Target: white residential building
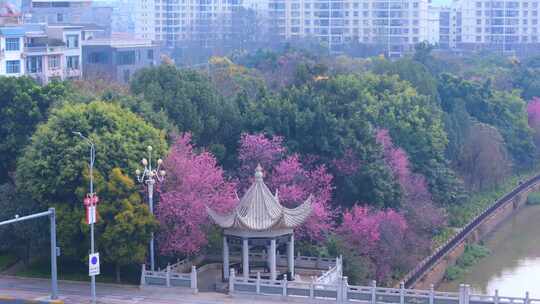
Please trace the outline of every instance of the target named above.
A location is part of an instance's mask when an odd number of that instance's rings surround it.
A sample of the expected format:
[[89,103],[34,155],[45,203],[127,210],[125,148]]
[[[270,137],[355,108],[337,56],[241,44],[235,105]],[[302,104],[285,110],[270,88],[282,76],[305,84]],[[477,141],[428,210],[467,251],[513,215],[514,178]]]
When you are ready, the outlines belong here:
[[354,42],[379,45],[385,49],[390,56],[397,56],[410,49],[412,45],[429,39],[428,22],[428,0],[289,0],[269,0],[269,19],[276,33],[282,38],[289,39],[308,37],[314,37],[328,44],[329,48],[333,50],[345,43]]
[[19,27],[15,27],[11,28],[0,28],[0,75],[16,76],[20,76],[24,74],[25,57],[24,54],[24,30]]
[[135,33],[138,38],[149,39],[160,41],[169,46],[174,46],[181,41],[196,41],[204,44],[211,41],[217,41],[225,38],[232,33],[232,28],[233,14],[241,8],[243,8],[242,0],[135,0]]
[[27,75],[35,79],[39,82],[45,84],[55,79],[59,80],[70,79],[80,79],[82,75],[82,68],[81,59],[82,55],[81,40],[82,27],[76,26],[47,26],[43,24],[26,24],[15,26],[6,26],[0,28],[0,42],[2,45],[2,54],[0,62],[0,75],[9,76],[18,76]]
[[453,7],[456,11],[456,47],[462,49],[488,49],[505,52],[522,51],[528,48],[538,48],[539,44],[540,28],[539,20],[540,0],[460,0],[453,3]]

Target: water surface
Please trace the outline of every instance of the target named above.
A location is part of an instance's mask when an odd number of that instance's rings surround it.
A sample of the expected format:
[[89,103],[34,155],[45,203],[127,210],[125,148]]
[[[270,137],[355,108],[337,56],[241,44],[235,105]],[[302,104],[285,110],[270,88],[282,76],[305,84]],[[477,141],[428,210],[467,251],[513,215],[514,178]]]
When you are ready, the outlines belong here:
[[477,264],[471,267],[468,273],[458,282],[444,283],[437,289],[447,291],[457,291],[460,283],[470,284],[475,293],[492,294],[498,289],[501,296],[509,296],[524,297],[526,291],[530,291],[530,297],[540,299],[540,205],[538,206],[527,206],[505,222],[483,242],[491,251],[491,255],[483,259]]

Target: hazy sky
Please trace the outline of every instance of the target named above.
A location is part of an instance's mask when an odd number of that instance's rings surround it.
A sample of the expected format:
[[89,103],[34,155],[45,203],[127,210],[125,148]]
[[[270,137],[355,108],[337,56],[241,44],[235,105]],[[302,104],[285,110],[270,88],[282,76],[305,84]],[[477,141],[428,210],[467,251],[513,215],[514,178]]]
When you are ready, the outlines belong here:
[[436,5],[449,5],[451,2],[451,0],[432,0],[432,3]]

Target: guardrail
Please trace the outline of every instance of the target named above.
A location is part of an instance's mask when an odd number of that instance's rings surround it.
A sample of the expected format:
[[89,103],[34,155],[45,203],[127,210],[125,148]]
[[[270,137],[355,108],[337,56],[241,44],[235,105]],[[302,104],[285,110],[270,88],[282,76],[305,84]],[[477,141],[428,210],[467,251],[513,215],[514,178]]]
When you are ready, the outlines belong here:
[[179,273],[172,270],[170,265],[167,266],[165,270],[161,270],[155,271],[147,270],[145,265],[143,263],[141,273],[141,286],[146,286],[150,285],[170,287],[181,287],[190,288],[194,293],[198,293],[197,284],[197,270],[195,266],[191,266],[191,273]]
[[458,292],[444,292],[434,291],[433,284],[429,290],[406,289],[403,283],[397,288],[378,287],[373,280],[371,286],[357,286],[348,284],[347,277],[343,277],[334,284],[325,284],[314,282],[299,282],[283,280],[275,280],[261,279],[259,273],[256,279],[251,278],[247,279],[241,277],[237,278],[232,268],[229,283],[229,293],[234,296],[248,294],[254,295],[287,297],[294,298],[296,302],[315,303],[360,303],[375,304],[379,303],[390,304],[514,304],[540,304],[540,299],[531,299],[527,292],[524,298],[499,296],[497,290],[493,296],[487,295],[472,294],[469,285],[461,285]]
[[342,278],[343,274],[342,263],[342,258],[341,256],[336,259],[336,265],[325,272],[319,277],[318,277],[315,282],[320,283],[333,284]]
[[[298,254],[294,258],[295,267],[300,268],[305,268],[321,270],[327,270],[331,267],[334,267],[336,264],[336,258],[315,257],[307,256],[302,256]],[[267,253],[250,253],[249,256],[250,261],[255,261],[262,262],[267,261]],[[277,255],[276,260],[277,266],[282,267],[286,267],[288,264],[288,259],[287,255]],[[230,259],[231,262],[237,262],[241,261],[241,256],[231,256]],[[217,257],[218,260],[222,257]]]
[[502,206],[510,202],[514,197],[540,181],[540,175],[537,175],[520,184],[512,190],[496,201],[461,229],[459,231],[454,237],[450,238],[446,243],[441,246],[431,255],[427,257],[419,263],[417,267],[408,273],[403,280],[406,287],[409,287],[416,283],[421,276],[435,265],[442,258],[450,251],[454,249],[459,244],[468,237],[470,233],[474,230],[486,219],[494,212]]

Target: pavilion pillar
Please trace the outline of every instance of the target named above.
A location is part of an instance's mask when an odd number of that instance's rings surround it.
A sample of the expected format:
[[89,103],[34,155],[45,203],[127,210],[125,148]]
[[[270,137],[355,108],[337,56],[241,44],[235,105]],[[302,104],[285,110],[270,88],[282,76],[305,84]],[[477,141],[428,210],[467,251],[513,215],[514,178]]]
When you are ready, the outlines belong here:
[[248,240],[249,239],[245,238],[243,240],[242,252],[243,270],[243,275],[245,279],[248,279],[249,277],[249,247]]
[[276,280],[277,277],[276,272],[276,240],[277,239],[273,238],[270,243],[270,253],[269,251],[270,257],[270,274],[271,280]]
[[289,279],[293,280],[295,275],[294,272],[294,267],[295,269],[294,262],[294,235],[292,234],[291,233],[289,242],[287,243],[288,259],[288,270],[290,274],[291,278]]
[[227,236],[224,235],[223,238],[223,276],[225,280],[228,280],[229,276],[230,269],[229,256],[229,249]]

